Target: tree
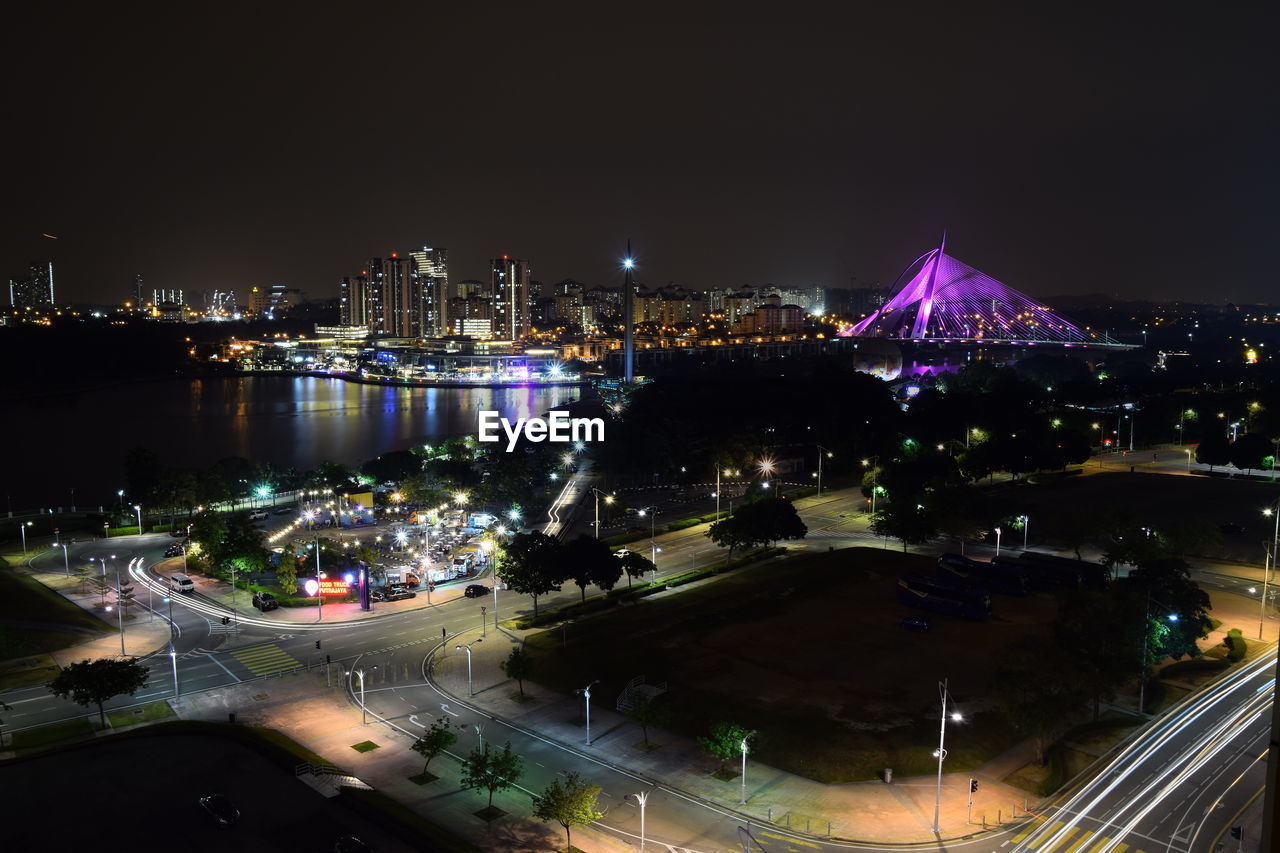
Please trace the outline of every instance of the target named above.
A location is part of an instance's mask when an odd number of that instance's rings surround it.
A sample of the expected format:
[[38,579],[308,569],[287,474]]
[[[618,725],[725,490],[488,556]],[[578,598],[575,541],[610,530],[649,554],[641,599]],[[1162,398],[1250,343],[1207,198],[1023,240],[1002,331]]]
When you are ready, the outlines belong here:
[[763,541],[758,538],[758,532],[742,522],[739,513],[710,525],[705,535],[720,547],[728,548],[728,559],[732,559],[735,550],[748,548]]
[[425,760],[423,774],[427,773],[430,761],[444,752],[458,740],[458,735],[447,716],[436,719],[432,724],[411,746],[412,750],[423,756]]
[[583,535],[576,538],[563,548],[563,559],[564,573],[580,587],[582,600],[585,600],[585,590],[587,586],[593,584],[606,592],[612,589],[623,574],[623,567],[606,544],[595,537]]
[[627,717],[642,727],[645,745],[649,746],[648,733],[649,726],[661,727],[670,719],[670,708],[651,693],[641,692],[634,695],[631,699],[630,705],[624,712]]
[[288,595],[294,595],[299,588],[297,571],[298,567],[296,551],[292,544],[287,544],[279,555],[279,562],[276,572],[277,583],[283,592]]
[[1230,445],[1229,456],[1231,464],[1242,470],[1261,469],[1265,467],[1264,460],[1272,454],[1272,445],[1265,436],[1258,433],[1247,433],[1240,436]]
[[767,498],[744,505],[736,514],[741,524],[756,530],[757,541],[764,543],[775,543],[780,540],[791,540],[804,538],[807,534],[807,527],[800,518],[792,502],[784,498]]
[[1231,460],[1231,447],[1225,436],[1219,435],[1203,437],[1196,450],[1196,461],[1201,464],[1209,465],[1211,474],[1214,466],[1226,466]]
[[523,760],[511,751],[511,743],[507,742],[501,751],[492,752],[486,747],[482,750],[478,745],[463,762],[460,784],[463,790],[488,790],[488,806],[491,807],[494,793],[515,786],[523,772]]
[[743,740],[751,737],[754,733],[736,724],[728,722],[718,722],[711,727],[708,736],[698,738],[698,742],[703,751],[720,762],[718,772],[723,772],[725,762],[741,754]]
[[[1106,591],[1084,590],[1062,596],[1058,603],[1058,615],[1052,627],[1056,656],[1066,655],[1077,693],[1092,699],[1094,721],[1100,719],[1100,701],[1111,696],[1117,687],[1130,679],[1134,672],[1134,661],[1140,659],[1144,603],[1136,600],[1127,587],[1118,584],[1115,589]],[[1040,662],[1044,671],[1054,670],[1054,677],[1061,677],[1062,666]]]
[[559,591],[564,577],[560,565],[561,544],[557,540],[537,531],[526,533],[517,533],[505,550],[502,566],[502,577],[508,587],[520,594],[529,594],[533,599],[535,617],[537,614],[538,597],[552,591]]
[[624,554],[616,555],[628,580],[628,587],[630,587],[633,578],[640,579],[646,574],[656,570],[654,563],[635,551],[628,551]]
[[536,660],[521,645],[513,648],[506,660],[499,663],[503,672],[510,678],[517,680],[521,696],[524,697],[523,686],[523,680],[531,677],[536,670]]
[[94,593],[99,594],[100,598],[99,607],[105,607],[107,593],[111,591],[111,586],[108,580],[104,576],[95,574],[89,578],[89,583],[92,587]]
[[884,501],[872,521],[871,528],[876,534],[901,540],[904,553],[908,544],[921,544],[935,537],[938,531],[935,521],[922,505],[912,499]]
[[73,567],[72,572],[77,579],[80,591],[83,592],[87,583],[89,583],[91,574],[93,570],[93,563],[78,563]]
[[597,809],[601,788],[596,785],[583,782],[578,773],[570,771],[557,776],[547,788],[533,799],[533,815],[544,821],[556,821],[565,829],[567,849],[572,850],[571,829],[572,825],[587,825],[603,817],[603,813]]
[[104,702],[118,695],[134,695],[136,691],[145,686],[148,678],[148,670],[133,659],[118,659],[104,658],[95,661],[86,660],[66,666],[49,685],[49,691],[54,695],[64,699],[69,698],[86,709],[90,704],[96,704],[100,713],[101,724],[105,726]]
[[409,450],[389,451],[360,465],[360,473],[378,483],[399,483],[412,475],[420,473],[423,467],[423,460]]

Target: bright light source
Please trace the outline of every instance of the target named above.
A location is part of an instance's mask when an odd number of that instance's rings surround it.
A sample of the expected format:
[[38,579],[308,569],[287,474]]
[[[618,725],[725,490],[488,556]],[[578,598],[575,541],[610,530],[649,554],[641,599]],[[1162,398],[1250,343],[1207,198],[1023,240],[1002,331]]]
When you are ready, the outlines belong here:
[[963,721],[963,716],[958,712],[952,712],[951,717],[952,721],[957,722]]
[[631,258],[625,258],[623,261],[623,265],[625,269],[632,269],[634,266],[634,260]]

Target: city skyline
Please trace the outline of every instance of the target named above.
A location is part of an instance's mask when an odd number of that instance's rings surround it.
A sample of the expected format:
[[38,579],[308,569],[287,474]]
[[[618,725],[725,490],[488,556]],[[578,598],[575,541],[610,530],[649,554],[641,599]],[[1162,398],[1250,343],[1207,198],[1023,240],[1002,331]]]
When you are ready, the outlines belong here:
[[[45,9],[22,9],[13,67],[41,70],[9,81],[9,102],[29,131],[13,135],[15,175],[0,248],[6,278],[48,258],[60,269],[60,297],[83,302],[116,300],[138,273],[158,287],[208,292],[276,284],[332,296],[357,258],[434,243],[450,247],[454,279],[488,278],[482,265],[503,253],[532,260],[544,280],[621,281],[618,261],[628,238],[635,242],[641,281],[705,286],[888,283],[946,228],[958,256],[1035,297],[1085,293],[1189,299],[1201,290],[1238,303],[1265,300],[1270,289],[1265,236],[1274,230],[1267,151],[1275,130],[1263,39],[1268,20],[1161,9],[1158,26],[1139,8],[1111,9],[1104,22],[1037,9],[987,11],[940,6],[904,11],[857,7],[759,18],[709,7],[623,19],[573,8],[494,10],[522,43],[513,63],[485,60],[485,14],[457,9],[403,10],[381,17],[308,12],[304,26],[284,10],[229,8],[219,18],[188,27],[136,8],[120,15],[92,9],[52,24]],[[330,48],[388,23],[456,35],[435,41],[431,61],[393,51],[376,64],[330,63]],[[400,134],[373,134],[353,120],[373,109],[401,110]]]

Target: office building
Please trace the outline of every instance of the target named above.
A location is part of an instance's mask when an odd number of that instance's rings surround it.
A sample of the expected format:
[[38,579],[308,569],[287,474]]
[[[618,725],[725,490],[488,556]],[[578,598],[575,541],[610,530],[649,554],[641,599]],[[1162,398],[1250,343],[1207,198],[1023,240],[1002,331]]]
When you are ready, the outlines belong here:
[[494,310],[494,334],[503,340],[520,341],[529,333],[531,304],[530,283],[530,267],[528,261],[504,255],[500,258],[494,259],[491,265],[491,282]]
[[31,264],[29,277],[24,279],[10,279],[9,284],[9,295],[11,307],[20,309],[33,308],[40,306],[51,306],[55,305],[53,262]]

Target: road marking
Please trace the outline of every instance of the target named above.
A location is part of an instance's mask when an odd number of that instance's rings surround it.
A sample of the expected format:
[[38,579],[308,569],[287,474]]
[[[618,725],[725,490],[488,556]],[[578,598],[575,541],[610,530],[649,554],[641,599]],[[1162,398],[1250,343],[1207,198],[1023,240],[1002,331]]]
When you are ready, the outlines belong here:
[[779,835],[761,830],[759,834],[764,837],[780,841],[789,844],[797,844],[816,849],[821,849],[821,845],[801,839]]
[[211,653],[205,656],[217,665],[232,678],[234,682],[238,683],[244,680],[230,670],[219,660],[215,654]]
[[243,666],[256,676],[270,675],[299,667],[301,663],[291,655],[274,645],[266,645],[231,651],[230,655],[234,658]]
[[447,705],[442,703],[440,706],[443,712],[451,715],[456,717],[460,717],[460,713],[452,710]]

